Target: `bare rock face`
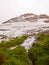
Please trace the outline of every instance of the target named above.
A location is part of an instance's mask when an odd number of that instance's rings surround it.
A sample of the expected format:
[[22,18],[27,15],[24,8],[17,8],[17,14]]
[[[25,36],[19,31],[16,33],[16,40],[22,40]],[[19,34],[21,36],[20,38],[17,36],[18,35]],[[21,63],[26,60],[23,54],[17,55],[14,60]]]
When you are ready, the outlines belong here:
[[24,18],[28,21],[33,22],[38,20],[38,16],[36,15],[33,16],[35,17]]
[[38,20],[38,15],[36,15],[32,13],[29,13],[21,15],[17,17],[16,17],[4,22],[3,24],[6,23],[18,22],[27,21],[34,22]]
[[3,22],[3,24],[10,23],[12,23],[12,21],[10,20]]
[[26,14],[20,15],[20,17],[24,17],[32,16],[36,15],[32,13],[28,13]]
[[21,20],[17,17],[13,18],[11,20],[15,22]]
[[26,13],[28,14],[24,14],[19,17],[21,18],[25,21],[31,21],[29,22],[37,21],[38,20],[38,16],[34,14],[30,13]]
[[43,21],[46,23],[49,23],[49,19],[47,19]]
[[23,19],[19,17],[14,17],[16,18],[13,18],[7,21],[3,22],[4,23],[2,24],[7,23],[19,22],[23,21]]
[[47,22],[48,24],[49,20],[49,16],[45,14],[36,15],[36,14],[31,13],[27,13],[22,15],[21,15],[17,17],[16,17],[4,22],[3,25],[4,23],[8,23],[19,22],[23,22],[24,20],[24,22],[28,21],[31,22],[35,22],[39,20],[40,19],[44,19],[44,22]]
[[44,14],[40,14],[42,15],[39,15],[39,19],[48,18],[48,15]]

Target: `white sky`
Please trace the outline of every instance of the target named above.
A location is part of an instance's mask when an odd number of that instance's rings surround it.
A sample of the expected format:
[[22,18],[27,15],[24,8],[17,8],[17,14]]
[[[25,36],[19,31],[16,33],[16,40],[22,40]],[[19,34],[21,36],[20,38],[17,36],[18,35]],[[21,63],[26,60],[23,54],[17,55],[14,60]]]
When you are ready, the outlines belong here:
[[15,16],[25,13],[33,13],[38,14],[45,13],[49,15],[49,0],[0,0],[0,22],[3,21],[7,20],[13,17],[17,17]]

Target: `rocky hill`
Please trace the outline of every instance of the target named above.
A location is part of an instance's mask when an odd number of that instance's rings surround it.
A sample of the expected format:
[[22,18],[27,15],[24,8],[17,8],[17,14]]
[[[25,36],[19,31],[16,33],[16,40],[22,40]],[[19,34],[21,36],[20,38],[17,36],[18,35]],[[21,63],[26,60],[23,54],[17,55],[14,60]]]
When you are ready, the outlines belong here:
[[49,16],[45,14],[35,15],[37,14],[30,13],[26,13],[28,14],[23,14],[17,17],[11,19],[2,23],[1,25],[0,23],[0,40],[8,39],[7,40],[10,38],[14,38],[20,36],[24,34],[33,34],[31,35],[36,34],[43,31],[48,30],[49,30]]

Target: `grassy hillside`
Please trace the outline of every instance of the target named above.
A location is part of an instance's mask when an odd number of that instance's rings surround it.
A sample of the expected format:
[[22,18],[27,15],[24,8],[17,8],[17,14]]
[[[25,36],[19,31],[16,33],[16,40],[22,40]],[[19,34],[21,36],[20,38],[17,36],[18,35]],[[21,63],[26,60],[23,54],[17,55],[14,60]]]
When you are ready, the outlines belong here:
[[28,54],[30,59],[32,60],[33,64],[34,65],[49,65],[49,34],[41,34],[37,35],[37,36],[36,40],[37,38],[37,43],[29,50]]
[[[33,64],[34,65],[49,65],[49,34],[40,34],[36,36],[36,39],[37,41],[31,49],[30,48],[27,54],[26,50],[22,47],[20,47],[20,44],[22,44],[24,40],[28,37],[28,35],[24,35],[20,37],[13,39],[7,42],[1,42],[0,45],[0,65],[30,65],[29,60],[29,59],[32,60]],[[14,49],[10,50],[8,49],[12,47],[16,45],[19,46]]]
[[[28,36],[29,35],[23,35],[23,36],[13,39],[7,42],[1,42],[0,45],[0,65],[29,65],[29,59],[25,49],[24,48],[19,46],[19,45],[23,43],[24,41]],[[16,49],[10,50],[8,49],[12,47],[16,45],[19,47],[14,48]]]
[[0,49],[0,65],[29,65],[29,59],[25,49],[22,47],[18,47],[12,50],[4,49]]
[[18,45],[18,46],[24,42],[24,41],[28,36],[29,35],[25,35],[15,38],[8,40],[10,41],[2,42],[0,44],[0,49],[1,47],[4,48],[8,48],[13,47],[17,45]]

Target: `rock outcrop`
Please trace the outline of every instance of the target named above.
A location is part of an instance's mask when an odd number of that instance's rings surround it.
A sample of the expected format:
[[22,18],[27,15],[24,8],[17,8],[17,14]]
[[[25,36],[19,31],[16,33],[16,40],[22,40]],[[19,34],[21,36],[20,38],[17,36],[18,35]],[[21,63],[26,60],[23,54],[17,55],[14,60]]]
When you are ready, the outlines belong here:
[[41,19],[46,18],[48,18],[49,16],[45,14],[43,14],[39,15],[40,20]]

